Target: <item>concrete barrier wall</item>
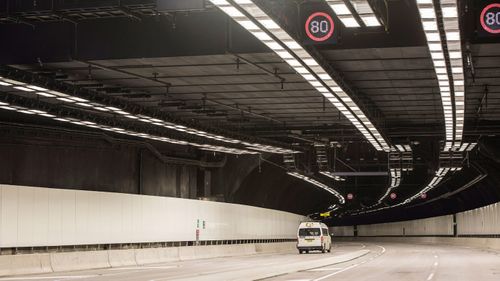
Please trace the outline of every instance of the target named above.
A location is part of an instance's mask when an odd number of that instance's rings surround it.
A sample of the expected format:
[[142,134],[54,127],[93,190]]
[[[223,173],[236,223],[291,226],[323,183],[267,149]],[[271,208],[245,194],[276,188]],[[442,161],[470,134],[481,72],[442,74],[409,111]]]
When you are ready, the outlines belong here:
[[272,253],[296,251],[296,242],[283,242],[281,243],[243,244],[201,246],[179,247],[115,250],[72,252],[62,252],[38,254],[4,255],[0,255],[0,276],[10,276],[24,274],[31,274],[91,269],[142,265],[178,261],[209,258],[249,255],[260,253]]
[[457,235],[500,235],[500,203],[496,203],[491,205],[457,214],[456,218],[457,222]]
[[[380,224],[362,225],[357,226],[359,236],[451,236],[455,235],[453,227],[454,226],[453,215],[444,216],[415,220]],[[496,236],[500,235],[500,203],[496,203],[487,206],[456,214],[457,236]],[[338,236],[354,236],[354,226],[343,226],[341,227],[330,227],[331,232]]]
[[481,249],[486,249],[500,251],[500,239],[496,238],[465,237],[339,237],[338,240],[345,242],[359,242],[382,243],[403,243],[422,244],[426,244],[447,245],[461,247],[469,247]]
[[348,236],[354,236],[354,227],[352,226],[339,226],[335,227],[330,227],[329,229],[331,234],[332,234],[335,236],[341,236],[339,237]]
[[176,241],[196,241],[196,230],[199,229],[199,240],[273,239],[296,238],[297,227],[303,216],[275,210],[234,204],[176,198],[100,192],[5,185],[0,185],[0,248],[100,244],[157,242]]
[[411,235],[440,236],[446,235],[450,236],[453,235],[453,218],[452,214],[447,216],[436,217],[417,220],[389,223],[366,225],[362,225],[358,226],[358,236],[401,236],[406,235],[413,236]]

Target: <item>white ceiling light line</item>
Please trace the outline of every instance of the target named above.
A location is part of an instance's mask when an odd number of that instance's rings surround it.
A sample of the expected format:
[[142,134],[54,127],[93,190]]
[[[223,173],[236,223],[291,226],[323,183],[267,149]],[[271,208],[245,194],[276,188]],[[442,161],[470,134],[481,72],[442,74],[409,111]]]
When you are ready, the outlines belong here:
[[321,188],[337,197],[341,205],[345,203],[345,198],[338,192],[332,188],[316,180],[301,174],[297,172],[287,172],[287,174],[300,179],[308,182],[316,186]]
[[346,179],[342,177],[335,175],[331,172],[329,171],[319,171],[319,173],[326,176],[331,178],[336,181],[346,181]]
[[76,118],[64,117],[57,116],[41,110],[32,109],[20,106],[12,105],[6,102],[0,102],[0,109],[14,111],[25,114],[43,116],[57,121],[64,122],[107,131],[148,139],[150,139],[173,144],[184,145],[189,145],[197,147],[201,150],[205,150],[214,152],[218,152],[241,155],[242,154],[259,154],[259,152],[249,150],[204,144],[200,144],[192,142],[183,141],[170,138],[132,131],[117,127],[97,124],[94,122],[81,120]]
[[356,27],[360,27],[359,23],[358,22],[349,9],[343,0],[326,0],[327,4],[328,3],[339,19],[344,25],[344,26],[349,28]]
[[[456,0],[441,0],[440,4],[444,33],[446,40],[447,50],[446,54],[449,59],[448,68],[445,59],[441,38],[441,34],[438,27],[438,20],[436,14],[436,10],[432,0],[416,0],[419,11],[434,65],[440,88],[445,119],[446,140],[444,148],[444,151],[448,151],[453,148],[455,149],[461,146],[463,135],[465,112],[465,80],[463,72],[463,63],[457,5]],[[451,73],[447,71],[451,69]]]
[[455,116],[455,126],[454,147],[460,147],[462,141],[465,112],[465,82],[461,43],[460,30],[458,16],[458,6],[456,0],[441,0],[440,3],[444,30],[447,44],[451,73],[451,77],[453,81]]
[[[382,150],[389,151],[390,147],[371,122],[354,102],[314,58],[285,31],[275,23],[272,19],[250,0],[236,0],[232,1],[220,0],[211,0],[211,2],[217,6],[271,49],[301,75],[307,81],[336,107],[363,135],[377,150],[382,151]],[[242,11],[249,14],[251,18],[245,15]],[[235,3],[240,6],[232,6]]]
[[445,58],[442,46],[441,37],[438,27],[438,23],[434,6],[432,0],[416,0],[422,24],[433,63],[435,72],[438,80],[444,115],[446,140],[445,145],[445,150],[449,150],[452,146],[454,135],[453,109],[448,71],[446,65]]
[[246,142],[222,136],[191,128],[159,119],[144,115],[136,115],[116,107],[108,106],[98,103],[89,101],[85,99],[51,90],[11,79],[0,77],[1,86],[11,87],[16,90],[41,96],[48,98],[54,98],[62,102],[88,109],[92,109],[117,114],[127,118],[174,130],[185,133],[218,141],[235,144],[242,144],[248,149],[264,152],[284,154],[287,153],[298,153],[295,151],[274,146],[255,143]]
[[[370,27],[376,27],[381,26],[381,24],[367,0],[350,0],[350,2],[359,16],[363,22],[365,26]],[[360,27],[359,23],[356,20],[346,5],[343,0],[325,0],[330,6],[337,16],[342,22],[346,27]]]

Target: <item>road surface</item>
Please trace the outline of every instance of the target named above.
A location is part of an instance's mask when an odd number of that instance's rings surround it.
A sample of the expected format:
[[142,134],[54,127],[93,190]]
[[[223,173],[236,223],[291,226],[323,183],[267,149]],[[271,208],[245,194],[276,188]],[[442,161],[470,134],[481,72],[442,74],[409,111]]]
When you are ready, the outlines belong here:
[[344,280],[369,281],[393,281],[400,280],[409,281],[416,280],[431,281],[435,280],[458,281],[464,280],[496,281],[500,280],[500,253],[469,248],[449,246],[385,243],[338,243],[331,254],[312,253],[300,255],[296,252],[276,254],[267,254],[176,262],[138,267],[128,267],[26,276],[3,277],[0,281],[32,281],[67,281],[78,280],[101,281],[156,281],[179,280],[256,280],[277,281],[282,280],[297,281]]

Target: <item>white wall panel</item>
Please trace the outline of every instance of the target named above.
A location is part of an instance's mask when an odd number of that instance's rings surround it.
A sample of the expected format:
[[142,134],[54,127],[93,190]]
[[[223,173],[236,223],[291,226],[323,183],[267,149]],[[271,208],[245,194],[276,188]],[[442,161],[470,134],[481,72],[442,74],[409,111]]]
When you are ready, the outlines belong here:
[[500,235],[500,203],[496,203],[491,205],[457,214],[457,233],[460,235]]
[[[275,238],[295,238],[297,227],[303,216],[279,211],[242,205],[185,199],[112,193],[0,185],[0,247],[58,246],[63,245],[123,243],[174,241],[192,241],[196,239],[197,220],[200,221],[200,240],[258,239]],[[202,228],[205,220],[205,229]]]
[[366,225],[358,225],[358,236],[400,236],[405,235],[409,236],[416,235],[424,235],[428,236],[441,235],[453,235],[453,218],[452,214],[447,216],[436,217],[417,220],[389,223]]
[[334,227],[330,227],[330,233],[331,233],[335,236],[354,236],[354,227],[352,226],[338,226]]

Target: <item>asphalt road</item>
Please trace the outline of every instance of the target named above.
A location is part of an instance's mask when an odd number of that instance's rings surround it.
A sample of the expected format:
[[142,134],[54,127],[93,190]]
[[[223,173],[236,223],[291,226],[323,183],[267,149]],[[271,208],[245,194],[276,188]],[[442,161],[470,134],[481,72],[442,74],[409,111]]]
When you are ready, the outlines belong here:
[[[443,280],[456,281],[465,280],[496,281],[500,280],[500,253],[460,247],[386,243],[376,244],[341,243],[336,245],[331,254],[323,254],[317,253],[300,255],[296,252],[291,253],[271,254],[208,259],[192,261],[177,262],[139,267],[127,267],[30,276],[21,276],[0,278],[0,281],[28,280],[43,281],[83,280],[98,281],[133,281],[200,280],[286,280],[293,281],[348,280],[364,281],[362,280],[385,281],[402,280],[406,281],[419,280],[429,281],[434,280]],[[347,261],[352,253],[357,258]],[[261,279],[262,274],[266,275],[270,278]]]

